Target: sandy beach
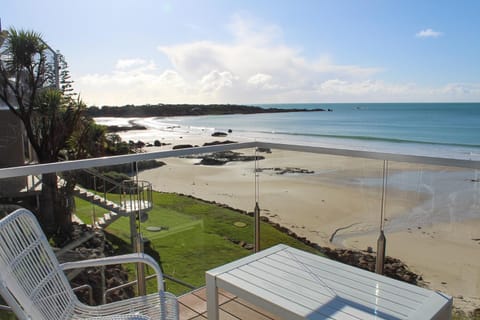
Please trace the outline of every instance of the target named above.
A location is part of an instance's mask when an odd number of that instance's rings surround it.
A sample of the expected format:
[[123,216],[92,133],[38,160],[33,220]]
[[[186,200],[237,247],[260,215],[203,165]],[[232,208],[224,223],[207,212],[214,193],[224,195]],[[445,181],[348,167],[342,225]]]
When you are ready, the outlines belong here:
[[[403,163],[391,163],[389,169],[391,181],[388,185],[385,218],[385,227],[387,239],[387,255],[403,260],[415,273],[420,274],[429,288],[441,291],[453,296],[455,306],[467,311],[480,307],[480,254],[480,219],[470,211],[479,209],[480,205],[476,199],[474,182],[464,179],[465,170]],[[382,189],[383,161],[310,154],[272,149],[272,153],[256,153],[266,158],[258,162],[259,200],[262,215],[323,246],[352,248],[362,250],[372,247],[375,252],[379,231]],[[207,200],[227,204],[232,207],[252,212],[255,204],[255,162],[231,162],[222,166],[194,165],[200,160],[183,158],[160,159],[168,164],[163,167],[142,172],[139,178],[152,182],[154,190],[187,194]],[[147,152],[171,149],[172,145],[183,144],[201,145],[205,142],[228,139],[238,141],[235,137],[215,138],[205,135],[189,136],[184,134],[181,139],[174,137],[161,141],[172,144],[158,148],[147,148]],[[286,168],[305,169],[314,173],[292,173],[278,174],[279,170]],[[454,210],[470,212],[465,215],[452,214]],[[463,196],[469,198],[468,204],[459,203]],[[238,150],[246,154],[255,154],[255,150]],[[453,184],[452,179],[457,179],[457,185]]]

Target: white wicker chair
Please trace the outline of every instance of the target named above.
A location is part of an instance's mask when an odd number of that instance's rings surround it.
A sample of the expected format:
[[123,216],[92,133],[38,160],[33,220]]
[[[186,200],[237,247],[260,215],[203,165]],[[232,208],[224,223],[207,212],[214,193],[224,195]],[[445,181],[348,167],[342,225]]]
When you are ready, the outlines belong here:
[[[70,319],[178,319],[178,304],[175,296],[163,290],[163,276],[158,265],[150,256],[143,254],[131,254],[69,263],[59,264],[38,222],[33,214],[25,209],[18,209],[0,221],[0,293],[19,319],[45,320]],[[80,302],[75,295],[63,271],[67,269],[133,262],[141,262],[149,265],[157,272],[158,287],[159,293],[135,297],[130,299],[97,306],[89,306]]]

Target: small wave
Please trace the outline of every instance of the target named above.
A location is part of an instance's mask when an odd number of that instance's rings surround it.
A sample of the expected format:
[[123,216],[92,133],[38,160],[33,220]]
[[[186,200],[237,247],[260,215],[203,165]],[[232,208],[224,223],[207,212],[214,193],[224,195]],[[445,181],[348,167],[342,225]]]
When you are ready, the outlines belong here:
[[281,131],[256,131],[264,134],[279,134],[291,136],[319,137],[320,138],[345,139],[353,140],[370,141],[374,141],[392,143],[408,143],[423,144],[445,146],[467,147],[472,148],[480,148],[480,144],[468,144],[445,142],[433,142],[429,141],[415,140],[395,138],[391,138],[370,136],[339,135],[320,134],[310,133],[301,133]]

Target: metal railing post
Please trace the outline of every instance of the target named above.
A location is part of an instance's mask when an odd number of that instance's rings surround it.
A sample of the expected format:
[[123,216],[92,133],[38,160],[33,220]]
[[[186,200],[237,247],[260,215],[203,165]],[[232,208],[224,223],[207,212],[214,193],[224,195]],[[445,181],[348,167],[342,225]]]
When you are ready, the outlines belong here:
[[[143,263],[137,263],[137,281],[138,295],[146,295],[146,286],[145,271],[145,267]],[[144,251],[143,240],[142,236],[139,234],[137,236],[137,243],[136,241],[137,248],[137,252],[142,252]]]
[[[102,266],[100,267],[101,271],[101,282],[100,284],[102,294],[104,291],[105,293],[106,287],[106,283],[105,270],[105,266]],[[102,303],[103,305],[106,304],[106,299],[103,298],[105,296],[103,295],[102,295]]]
[[386,248],[386,240],[383,229],[382,231],[381,229],[380,234],[380,235],[377,241],[377,248],[376,263],[375,272],[379,274],[383,274],[384,272],[384,267]]
[[[92,204],[92,225],[95,229],[96,227],[96,212],[95,205]],[[97,177],[93,176],[94,181],[93,182],[93,192],[95,196],[96,194],[96,178]]]
[[257,153],[258,149],[259,148],[255,148],[255,163],[254,170],[255,178],[254,176],[255,188],[255,197],[254,220],[254,252],[257,252],[261,250],[260,245],[260,218],[259,197],[260,192],[259,188],[260,184],[259,177],[259,173]]
[[[135,182],[133,186],[127,186],[130,200],[130,223],[132,242],[134,252],[140,253],[144,253],[143,239],[140,232],[140,217],[142,209],[141,210],[140,199],[138,175],[138,163],[134,161],[133,166],[135,177]],[[137,263],[136,267],[137,271],[137,283],[138,295],[146,295],[145,271],[145,267],[143,263]]]
[[104,199],[107,200],[107,196],[106,183],[105,179],[103,179],[103,187]]
[[383,183],[382,190],[380,224],[380,233],[379,237],[377,241],[377,248],[376,263],[375,272],[379,274],[383,274],[384,270],[385,257],[386,249],[386,238],[384,232],[385,213],[386,207],[386,192],[387,188],[388,168],[388,161],[384,159],[383,172]]
[[254,221],[255,227],[254,234],[255,242],[254,251],[256,252],[260,251],[260,209],[257,201],[255,206],[254,213]]

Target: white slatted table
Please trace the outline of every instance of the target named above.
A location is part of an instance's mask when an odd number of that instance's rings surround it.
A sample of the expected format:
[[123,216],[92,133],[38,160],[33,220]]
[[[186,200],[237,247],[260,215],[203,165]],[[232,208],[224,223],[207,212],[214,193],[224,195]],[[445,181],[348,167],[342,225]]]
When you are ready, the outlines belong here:
[[425,289],[312,254],[283,245],[278,245],[206,272],[208,319],[218,320],[218,288],[222,288],[245,300],[286,319],[430,319],[451,319],[452,298],[441,293]]

